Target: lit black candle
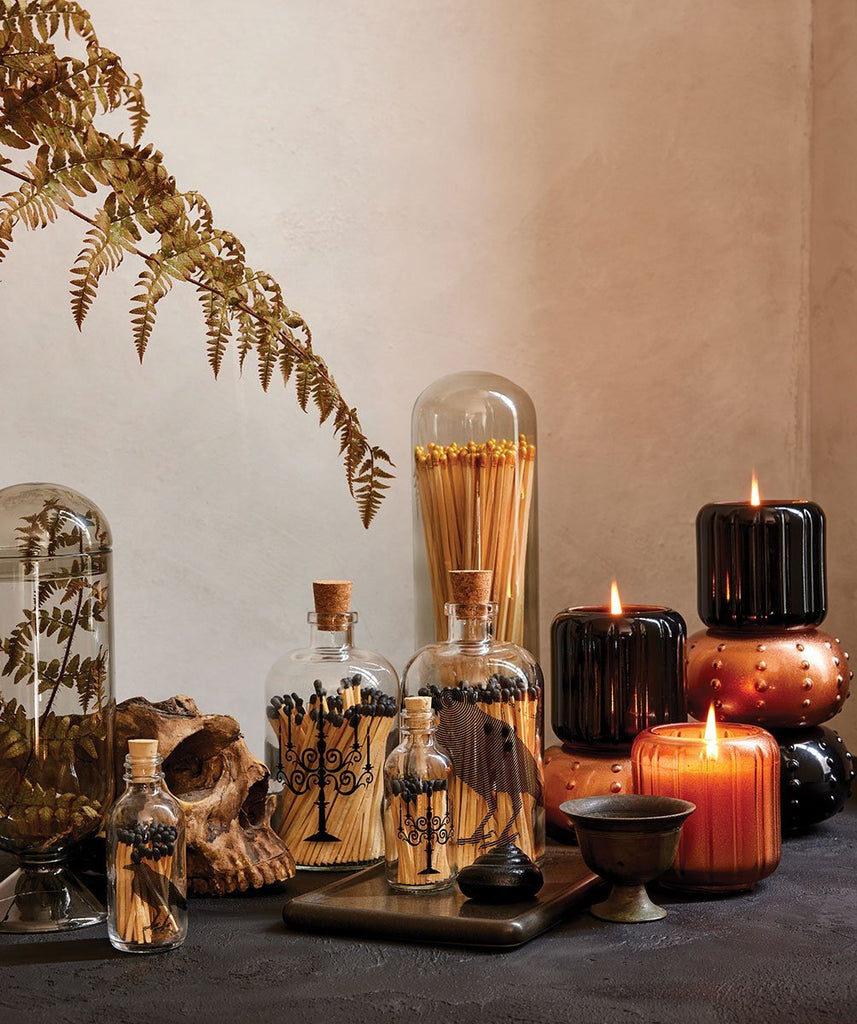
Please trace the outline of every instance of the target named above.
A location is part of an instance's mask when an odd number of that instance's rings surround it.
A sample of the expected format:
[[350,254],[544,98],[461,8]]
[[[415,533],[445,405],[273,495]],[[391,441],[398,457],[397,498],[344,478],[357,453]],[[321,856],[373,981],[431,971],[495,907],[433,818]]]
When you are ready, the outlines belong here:
[[559,613],[552,623],[552,687],[553,729],[560,738],[571,743],[629,745],[640,730],[659,724],[686,719],[685,656],[686,625],[680,613],[664,607],[621,606],[615,586],[611,607],[574,607]]
[[698,605],[700,617],[708,626],[724,628],[817,626],[824,619],[826,611],[825,546],[825,517],[821,507],[810,501],[760,501],[755,478],[750,502],[708,504],[701,509],[696,520],[698,573]]

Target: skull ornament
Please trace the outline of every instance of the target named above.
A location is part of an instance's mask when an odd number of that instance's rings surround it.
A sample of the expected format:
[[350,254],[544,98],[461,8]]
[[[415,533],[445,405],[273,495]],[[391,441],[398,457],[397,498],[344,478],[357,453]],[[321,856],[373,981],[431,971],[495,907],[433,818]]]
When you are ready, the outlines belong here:
[[268,800],[268,769],[247,749],[237,721],[230,716],[201,714],[192,698],[181,695],[154,704],[139,696],[117,705],[115,721],[115,749],[119,770],[130,737],[157,737],[167,786],[183,807],[186,819],[188,887],[196,895],[220,895],[285,880],[295,875],[294,860],[279,836],[269,826],[271,807]]

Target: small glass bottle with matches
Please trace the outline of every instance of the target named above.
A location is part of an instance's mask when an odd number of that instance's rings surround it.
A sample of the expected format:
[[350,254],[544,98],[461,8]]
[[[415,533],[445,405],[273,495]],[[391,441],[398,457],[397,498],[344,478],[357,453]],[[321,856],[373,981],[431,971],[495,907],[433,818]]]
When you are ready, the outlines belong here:
[[398,892],[417,893],[435,892],[449,887],[457,875],[454,835],[451,816],[450,793],[453,772],[451,760],[435,740],[436,719],[430,696],[405,697],[402,724],[403,741],[388,757],[385,767],[384,821],[386,852],[386,876],[391,887]]
[[122,951],[144,953],[168,950],[182,945],[187,933],[185,826],[182,808],[166,787],[160,766],[162,761],[155,739],[133,739],[128,741],[129,751],[125,760],[126,790],[110,810],[107,827],[108,865],[108,933],[112,945]]

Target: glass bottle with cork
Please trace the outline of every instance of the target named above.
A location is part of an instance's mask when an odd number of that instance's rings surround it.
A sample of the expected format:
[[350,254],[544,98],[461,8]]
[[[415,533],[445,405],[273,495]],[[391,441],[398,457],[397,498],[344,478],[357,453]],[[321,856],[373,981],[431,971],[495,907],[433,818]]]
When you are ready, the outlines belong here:
[[453,776],[451,760],[438,744],[435,737],[436,719],[430,695],[405,697],[402,724],[403,740],[387,759],[385,769],[384,823],[386,848],[386,876],[391,887],[396,891],[416,894],[440,891],[450,886],[457,875],[455,848],[451,814],[450,793]]
[[492,574],[490,570],[462,570],[449,573],[453,601],[447,604],[448,640],[428,645],[414,655],[403,676],[403,698],[415,695],[430,697],[438,718],[437,738],[451,757],[454,773],[451,794],[453,824],[457,840],[457,861],[460,869],[499,844],[513,843],[534,861],[543,856],[545,845],[542,756],[543,742],[543,675],[532,654],[515,644],[494,640],[496,606],[490,601]]
[[381,814],[384,760],[395,742],[398,678],[393,666],[379,654],[354,647],[353,630],[359,616],[351,608],[352,582],[345,580],[318,580],[313,583],[314,609],[307,617],[310,627],[310,645],[284,654],[272,667],[266,682],[267,720],[265,754],[272,777],[281,787],[272,823],[288,846],[300,868],[320,870],[340,870],[379,862],[385,854]]
[[110,810],[107,826],[108,870],[108,935],[113,946],[122,951],[144,953],[168,950],[182,945],[187,933],[185,823],[182,808],[165,785],[157,739],[129,739],[124,774],[126,789]]

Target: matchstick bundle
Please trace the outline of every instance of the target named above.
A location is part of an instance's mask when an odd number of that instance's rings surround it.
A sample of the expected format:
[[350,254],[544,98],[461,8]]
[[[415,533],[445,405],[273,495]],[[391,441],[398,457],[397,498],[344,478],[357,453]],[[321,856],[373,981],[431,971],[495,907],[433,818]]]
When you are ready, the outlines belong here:
[[526,553],[535,464],[536,449],[523,434],[517,441],[492,439],[483,444],[416,447],[415,452],[416,484],[419,498],[434,605],[436,640],[446,638],[445,603],[452,600],[449,571],[467,569],[492,569],[494,577],[492,599],[498,606],[495,637],[520,645],[523,641]]
[[185,896],[183,872],[174,854],[179,831],[173,826],[138,823],[134,828],[118,828],[115,852],[115,907],[116,929],[120,941],[143,946],[173,945],[181,936],[181,927],[176,915],[183,908]]
[[361,687],[360,675],[343,679],[336,693],[328,695],[319,680],[307,706],[297,694],[271,698],[267,717],[278,739],[280,762],[278,775],[284,783],[279,806],[280,833],[299,866],[320,868],[369,863],[384,857],[384,839],[380,812],[383,789],[383,765],[397,710],[397,701],[372,687]]
[[540,687],[523,679],[493,674],[482,684],[472,685],[462,680],[455,686],[422,688],[418,693],[432,697],[432,704],[439,717],[438,738],[451,756],[454,774],[450,795],[453,825],[457,839],[457,859],[459,870],[496,845],[513,842],[534,861],[543,856],[545,843],[542,786]]
[[446,778],[426,779],[413,774],[390,778],[387,799],[388,832],[393,841],[387,852],[387,878],[394,887],[418,888],[423,887],[440,888],[450,883],[455,878],[454,855],[454,838],[449,805],[448,782]]

